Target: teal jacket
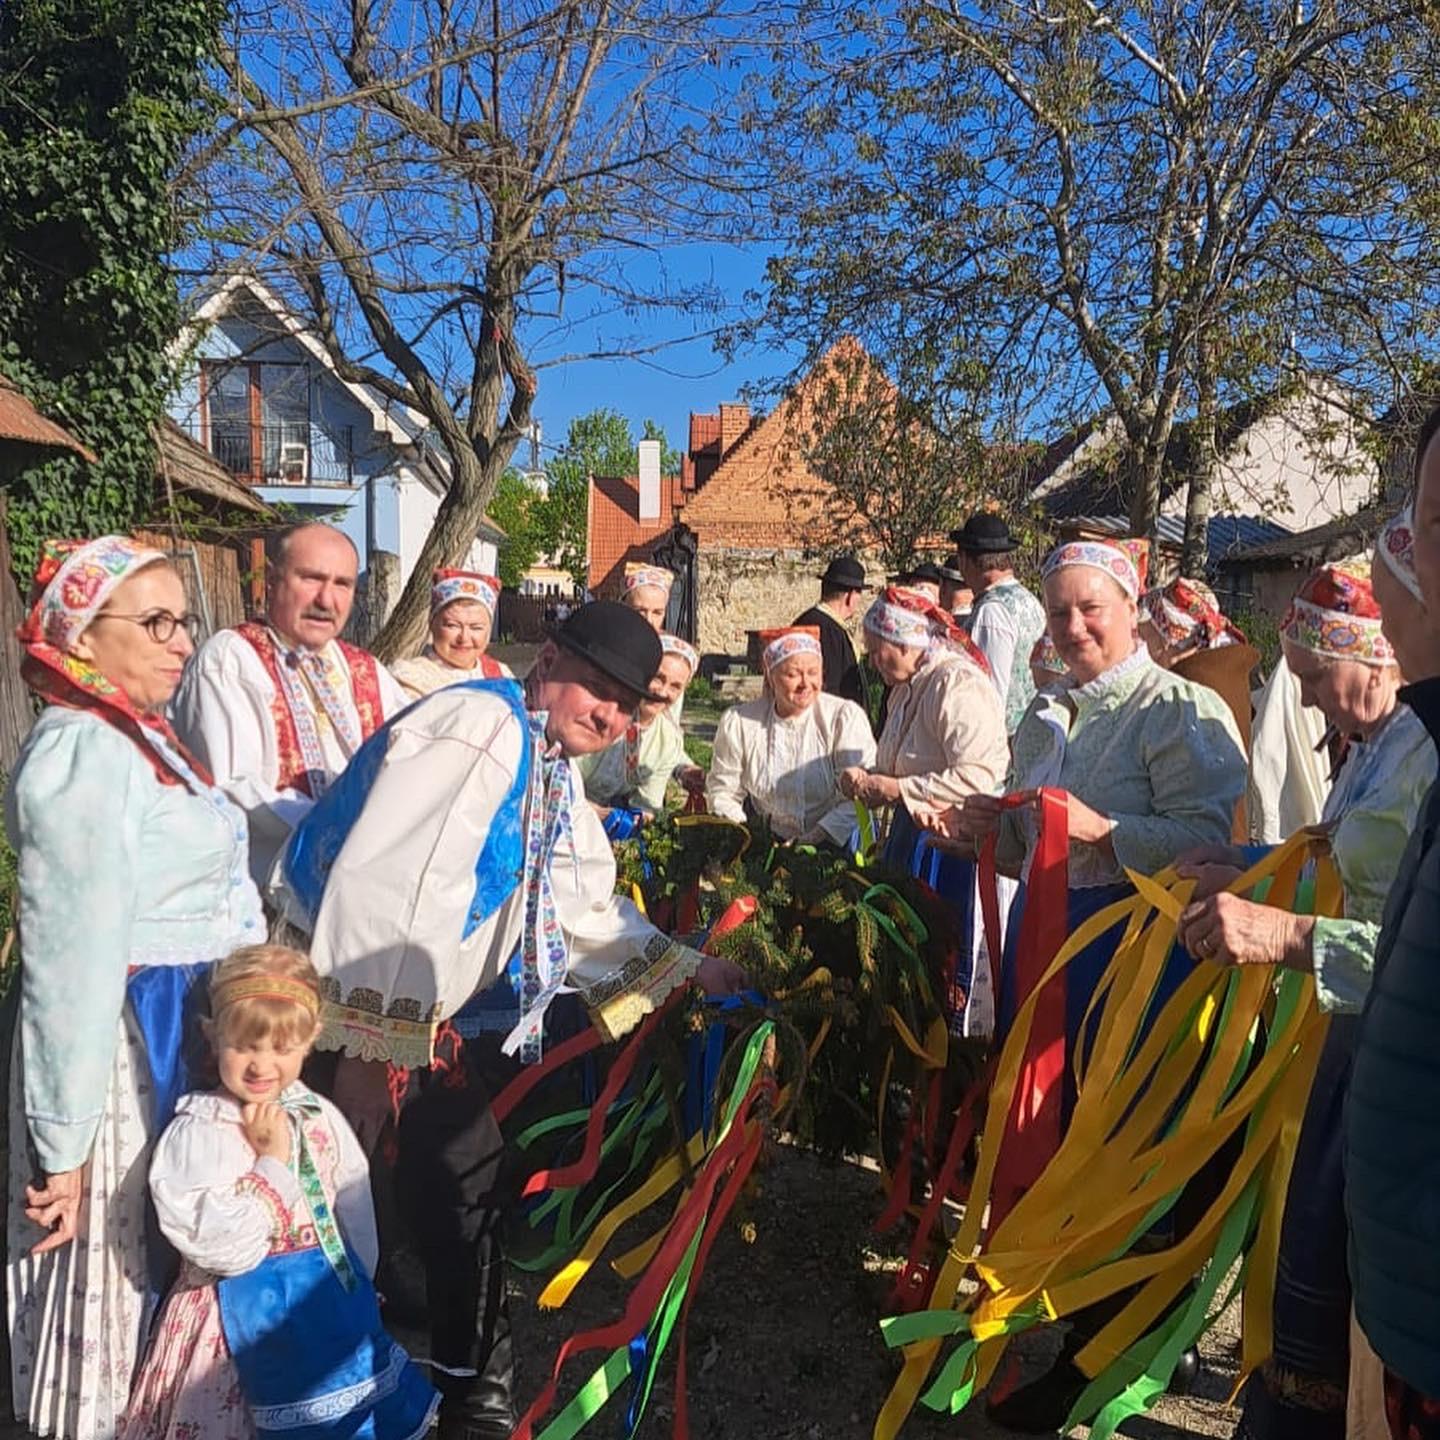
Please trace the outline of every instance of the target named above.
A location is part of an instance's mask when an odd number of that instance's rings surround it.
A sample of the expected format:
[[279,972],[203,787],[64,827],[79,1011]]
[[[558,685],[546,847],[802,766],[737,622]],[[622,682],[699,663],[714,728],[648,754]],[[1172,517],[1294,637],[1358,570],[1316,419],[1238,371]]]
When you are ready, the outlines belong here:
[[[1386,1368],[1427,1396],[1440,1398],[1440,842],[1440,786],[1431,787],[1389,895],[1376,957],[1376,972],[1364,1014],[1347,1103],[1345,1126],[1347,1205],[1351,1229],[1350,1264],[1358,1322]],[[1440,681],[1440,676],[1402,690],[1401,694],[1440,745]]]

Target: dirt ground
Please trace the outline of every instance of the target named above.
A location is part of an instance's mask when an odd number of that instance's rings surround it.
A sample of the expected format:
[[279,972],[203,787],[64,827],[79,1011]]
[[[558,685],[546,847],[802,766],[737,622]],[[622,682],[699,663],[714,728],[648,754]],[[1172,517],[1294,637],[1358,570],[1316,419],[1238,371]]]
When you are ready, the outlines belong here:
[[[882,1272],[898,1268],[904,1251],[899,1236],[875,1236],[877,1175],[859,1164],[825,1165],[806,1153],[782,1147],[762,1181],[762,1192],[749,1211],[757,1236],[747,1245],[732,1223],[711,1257],[690,1319],[690,1429],[695,1440],[867,1440],[899,1365],[880,1337]],[[617,1318],[627,1288],[607,1267],[598,1265],[560,1312],[539,1312],[533,1302],[543,1283],[540,1278],[515,1274],[512,1285],[522,1397],[527,1402],[539,1389],[562,1341],[575,1332]],[[1232,1436],[1238,1415],[1224,1403],[1235,1378],[1239,1315],[1227,1311],[1204,1347],[1205,1366],[1194,1396],[1164,1399],[1149,1416],[1129,1421],[1123,1433],[1145,1440]],[[916,1440],[939,1436],[999,1440],[1012,1434],[988,1422],[978,1402],[958,1417],[939,1416],[918,1406],[901,1434]],[[667,1436],[674,1417],[674,1342],[640,1433],[651,1440]],[[1054,1332],[1022,1336],[1015,1344],[1030,1368],[1043,1368],[1059,1343]],[[562,1376],[561,1405],[596,1369],[605,1355],[597,1352],[572,1359]],[[612,1400],[610,1413],[591,1420],[592,1433],[605,1438],[617,1434],[623,1400]],[[621,1232],[610,1253],[622,1252],[628,1232]]]

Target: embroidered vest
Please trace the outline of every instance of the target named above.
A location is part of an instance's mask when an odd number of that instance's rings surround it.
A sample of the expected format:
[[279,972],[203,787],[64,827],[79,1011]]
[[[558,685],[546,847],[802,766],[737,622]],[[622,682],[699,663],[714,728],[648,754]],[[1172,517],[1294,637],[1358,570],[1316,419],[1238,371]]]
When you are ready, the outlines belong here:
[[[303,753],[296,723],[285,698],[285,688],[279,669],[282,660],[269,629],[258,621],[248,621],[236,627],[236,631],[256,652],[272,684],[271,710],[279,759],[279,773],[275,782],[277,788],[297,790],[307,795],[312,794],[310,770]],[[371,654],[342,641],[337,641],[349,671],[351,692],[363,737],[370,738],[384,723],[383,703],[380,691],[378,662]]]
[[[287,889],[303,910],[312,930],[328,875],[366,800],[389,746],[391,720],[374,733],[294,831],[284,853],[282,872]],[[420,699],[404,712],[408,716],[439,695],[462,690],[501,698],[509,707],[521,731],[522,741],[518,771],[492,822],[475,867],[475,889],[461,937],[466,938],[504,903],[518,886],[524,866],[524,812],[531,760],[528,723],[521,684],[509,679],[465,681]]]

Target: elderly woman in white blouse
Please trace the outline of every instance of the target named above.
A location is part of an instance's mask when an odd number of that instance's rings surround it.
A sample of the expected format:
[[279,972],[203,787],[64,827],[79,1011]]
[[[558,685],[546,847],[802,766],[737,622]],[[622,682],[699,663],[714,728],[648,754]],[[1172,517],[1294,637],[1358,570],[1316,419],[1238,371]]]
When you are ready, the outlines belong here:
[[864,619],[865,648],[871,663],[890,688],[886,716],[874,767],[849,771],[841,780],[844,791],[870,806],[894,806],[885,857],[890,863],[924,877],[958,912],[962,942],[946,1000],[953,1034],[987,1034],[994,1024],[987,963],[983,964],[974,868],[969,860],[933,851],[913,818],[914,811],[960,804],[970,795],[998,793],[1010,758],[1003,707],[985,659],[962,629],[923,592],[891,586],[872,604]]
[[706,793],[709,809],[717,815],[742,822],[747,819],[747,804],[782,839],[847,847],[857,826],[854,806],[840,791],[839,776],[850,768],[873,765],[876,745],[865,712],[854,702],[823,692],[823,666],[818,628],[797,626],[763,632],[761,656],[765,690],[761,698],[726,710],[718,725]]

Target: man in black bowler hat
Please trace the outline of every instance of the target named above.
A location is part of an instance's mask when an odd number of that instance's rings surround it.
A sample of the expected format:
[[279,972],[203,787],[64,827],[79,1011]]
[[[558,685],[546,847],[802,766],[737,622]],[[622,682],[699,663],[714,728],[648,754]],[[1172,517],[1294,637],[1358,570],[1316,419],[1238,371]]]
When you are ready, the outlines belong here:
[[961,528],[949,534],[958,551],[958,567],[975,596],[968,624],[971,636],[988,661],[1005,710],[1007,734],[1013,735],[1036,691],[1028,663],[1031,650],[1047,624],[1043,605],[1015,577],[1012,561],[1019,544],[1002,517],[984,512],[972,515]]
[[799,626],[814,626],[819,629],[822,655],[824,691],[865,706],[864,685],[850,628],[867,588],[864,567],[854,555],[840,555],[832,560],[820,578],[821,592],[819,603],[796,617],[792,623]]
[[437,1384],[441,1391],[440,1440],[506,1440],[517,1419],[502,1249],[504,1141],[491,1109],[491,1089],[517,1067],[543,1059],[546,1010],[563,989],[577,992],[597,1029],[615,1039],[691,978],[714,994],[736,989],[743,978],[733,964],[694,952],[654,928],[629,901],[615,897],[615,858],[571,762],[620,738],[660,666],[661,639],[638,611],[601,600],[577,608],[544,645],[525,681],[466,681],[422,698],[375,734],[297,828],[285,852],[275,896],[287,921],[310,935],[310,955],[324,983],[322,1047],[341,1051],[333,1097],[369,1151],[390,1116],[397,1116],[399,1200],[424,1262]]

